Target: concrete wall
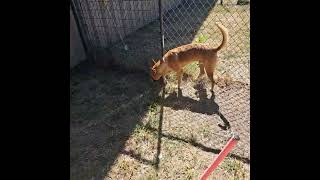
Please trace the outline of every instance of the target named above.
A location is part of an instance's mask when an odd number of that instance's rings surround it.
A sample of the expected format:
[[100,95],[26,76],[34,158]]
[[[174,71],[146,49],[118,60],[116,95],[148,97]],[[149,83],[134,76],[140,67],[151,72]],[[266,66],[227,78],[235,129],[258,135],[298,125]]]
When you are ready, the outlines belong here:
[[[93,1],[85,1],[81,1],[81,14],[83,18],[88,38],[93,48],[97,47],[102,48],[108,47],[114,43],[120,40],[120,36],[124,39],[128,35],[140,28],[153,21],[159,18],[158,5],[158,0],[133,1],[117,0]],[[163,0],[163,13],[179,5],[183,0]]]
[[85,53],[82,42],[80,38],[79,32],[77,28],[73,14],[71,8],[70,9],[70,69],[71,69],[82,61],[86,59]]
[[[93,48],[105,48],[120,40],[120,36],[124,38],[133,32],[158,18],[158,0],[136,1],[127,1],[115,0],[97,1],[77,0],[81,5],[80,11],[84,25],[85,36],[89,42],[89,46]],[[71,8],[70,9],[70,68],[72,68],[82,61],[86,59],[84,50]],[[178,6],[183,0],[163,0],[163,9],[164,13]]]

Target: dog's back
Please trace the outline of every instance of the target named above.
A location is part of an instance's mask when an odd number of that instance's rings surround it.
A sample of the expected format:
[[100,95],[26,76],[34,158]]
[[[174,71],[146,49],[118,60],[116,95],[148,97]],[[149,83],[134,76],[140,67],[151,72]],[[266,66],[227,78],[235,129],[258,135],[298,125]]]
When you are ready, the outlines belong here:
[[215,58],[216,54],[216,49],[205,44],[188,44],[173,49],[168,52],[164,57],[164,59],[168,61],[170,63],[175,63],[177,60],[183,66],[191,62],[192,61],[197,60],[201,62],[202,61],[206,61],[206,60]]
[[167,52],[163,58],[164,58],[164,60],[170,62],[168,63],[176,64],[176,61],[179,61],[180,66],[184,66],[192,61],[196,60],[202,62],[200,63],[204,63],[207,61],[214,61],[217,57],[217,52],[223,48],[226,44],[228,40],[228,32],[226,28],[222,25],[218,23],[216,23],[221,32],[223,36],[223,38],[222,42],[219,46],[215,48],[208,45],[207,44],[197,43],[183,45],[179,47],[173,49]]

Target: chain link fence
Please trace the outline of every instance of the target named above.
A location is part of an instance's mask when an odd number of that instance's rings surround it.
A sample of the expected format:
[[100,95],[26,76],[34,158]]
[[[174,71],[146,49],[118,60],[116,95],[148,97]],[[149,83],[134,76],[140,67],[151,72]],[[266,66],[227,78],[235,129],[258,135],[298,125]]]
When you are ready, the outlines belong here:
[[[96,60],[104,65],[111,63],[117,65],[117,70],[102,72],[93,69],[84,71],[88,74],[84,75],[83,70],[77,70],[70,83],[72,91],[71,108],[71,152],[72,156],[71,165],[71,178],[78,179],[85,179],[89,178],[98,179],[102,177],[106,179],[140,179],[139,174],[156,179],[196,179],[210,163],[214,155],[218,153],[230,137],[231,132],[239,133],[240,141],[227,158],[239,161],[244,168],[240,179],[249,179],[250,163],[250,30],[250,3],[246,0],[162,0],[160,4],[158,0],[72,0],[72,6],[79,21],[79,28],[83,35],[83,40],[88,48],[89,53],[94,54]],[[200,71],[197,62],[189,64],[185,68],[180,93],[177,89],[177,82],[175,73],[168,75],[164,93],[158,83],[152,82],[149,78],[149,71],[152,59],[160,59],[162,55],[161,41],[164,36],[163,54],[178,46],[190,43],[205,43],[216,48],[221,43],[222,37],[221,33],[214,23],[219,22],[229,30],[229,41],[226,47],[218,53],[219,60],[215,75],[216,83],[213,95],[210,91],[210,82],[207,77],[196,79]],[[216,179],[230,179],[232,173],[223,174],[229,166],[226,161],[211,178]],[[159,5],[161,5],[163,25],[162,32],[160,26]],[[98,167],[104,169],[103,172],[88,167]],[[102,167],[97,164],[108,164]],[[87,146],[92,148],[82,150]],[[83,96],[90,97],[91,101]],[[107,140],[102,139],[107,135]],[[155,167],[156,172],[150,167]],[[105,141],[111,141],[112,145]],[[190,165],[193,169],[187,169]],[[99,172],[104,175],[98,176]],[[135,161],[140,162],[138,166]]]
[[[164,23],[165,50],[167,51],[178,46],[190,43],[205,43],[216,48],[221,43],[222,37],[221,33],[214,23],[219,22],[229,30],[229,41],[226,48],[222,50],[218,53],[219,60],[216,72],[216,77],[217,85],[213,98],[209,92],[209,86],[210,82],[202,79],[197,82],[195,80],[200,71],[197,62],[186,66],[184,79],[188,82],[182,87],[182,96],[188,98],[181,108],[189,108],[188,112],[177,114],[168,117],[168,119],[176,118],[183,121],[188,119],[192,121],[197,118],[198,114],[208,114],[208,117],[202,117],[202,119],[207,120],[213,119],[212,114],[216,114],[219,118],[226,123],[230,122],[231,131],[240,133],[241,140],[240,146],[236,151],[243,156],[249,159],[249,132],[250,76],[249,70],[250,58],[250,9],[249,2],[241,1],[226,1],[220,2],[213,0],[186,0],[177,7],[164,14]],[[169,90],[175,93],[176,82],[176,78],[173,74],[170,79],[173,83],[167,86],[173,85]],[[216,98],[216,105],[205,101]],[[167,103],[173,106],[181,100],[173,100],[173,102]],[[190,109],[197,114],[192,113],[188,116]],[[217,136],[210,139],[219,139]],[[212,131],[217,133],[217,130]]]

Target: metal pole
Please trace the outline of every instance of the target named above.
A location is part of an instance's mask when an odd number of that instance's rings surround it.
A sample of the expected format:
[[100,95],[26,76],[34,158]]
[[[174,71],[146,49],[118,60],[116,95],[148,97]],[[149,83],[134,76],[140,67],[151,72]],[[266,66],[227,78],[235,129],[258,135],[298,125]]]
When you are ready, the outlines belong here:
[[[161,135],[162,129],[163,115],[163,103],[161,103],[162,105],[161,105],[159,121],[158,132],[158,141],[157,152],[156,165],[156,169],[160,168],[159,167],[159,158],[161,147],[161,143],[162,133]],[[163,26],[163,22],[162,5],[162,1],[160,0],[158,1],[159,9],[159,13],[160,27],[161,45],[161,56],[163,59],[164,53],[164,43]],[[164,78],[161,78],[164,85],[162,88],[162,92],[161,99],[164,100],[165,92],[165,82]]]
[[161,55],[163,58],[164,52],[164,42],[163,27],[163,18],[162,5],[162,1],[160,0],[158,1],[159,9],[159,13],[160,27],[161,43]]
[[75,6],[73,0],[71,0],[70,5],[71,3],[71,10],[73,14],[76,24],[80,37],[81,41],[83,45],[86,56],[87,58],[88,54],[88,48],[86,43],[84,39],[84,37],[80,24],[80,22],[77,15]]

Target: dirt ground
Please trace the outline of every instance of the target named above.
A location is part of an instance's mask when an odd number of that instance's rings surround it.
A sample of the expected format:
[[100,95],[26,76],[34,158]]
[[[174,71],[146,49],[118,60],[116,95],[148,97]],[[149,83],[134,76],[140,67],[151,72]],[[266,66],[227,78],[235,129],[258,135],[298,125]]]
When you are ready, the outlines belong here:
[[[161,96],[161,85],[157,82],[152,82],[147,74],[138,72],[134,73],[124,71],[120,68],[116,68],[106,71],[100,70],[85,62],[75,69],[71,74],[70,89],[70,125],[71,129],[70,140],[70,157],[71,179],[189,179],[197,179],[219,152],[230,136],[230,130],[239,132],[241,140],[237,146],[210,177],[210,179],[249,179],[250,162],[249,145],[249,86],[235,82],[227,85],[220,81],[215,87],[214,98],[208,90],[208,82],[204,80],[196,81],[185,78],[182,86],[182,95],[177,96],[176,84],[172,82],[166,85],[166,92],[163,100]],[[224,119],[230,123],[231,128],[227,130],[218,125],[225,125]]]

